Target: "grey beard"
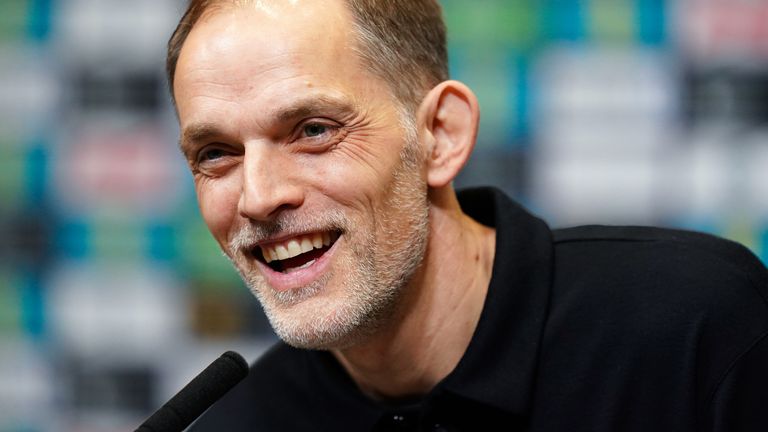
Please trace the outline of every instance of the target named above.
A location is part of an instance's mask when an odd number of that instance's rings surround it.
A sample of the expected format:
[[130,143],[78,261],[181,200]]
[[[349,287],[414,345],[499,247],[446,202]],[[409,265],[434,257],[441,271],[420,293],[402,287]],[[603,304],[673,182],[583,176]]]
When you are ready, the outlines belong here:
[[[426,185],[421,183],[418,173],[419,160],[418,147],[408,144],[401,154],[401,165],[397,168],[385,206],[396,214],[372,214],[373,221],[364,237],[358,238],[364,231],[356,230],[354,225],[341,211],[335,210],[306,214],[300,219],[296,213],[287,212],[266,223],[251,223],[241,230],[230,243],[229,255],[245,282],[261,303],[274,330],[286,343],[300,348],[323,349],[344,349],[375,333],[389,322],[397,308],[397,304],[423,259],[426,251],[429,226],[429,207],[426,196]],[[307,286],[283,292],[273,291],[255,269],[247,270],[243,249],[276,234],[300,233],[332,229],[341,231],[351,250],[336,257],[337,265],[333,270],[350,269],[350,274],[335,275],[341,282],[338,288],[343,296],[331,305],[332,310],[308,311],[304,314],[318,312],[317,316],[296,316],[295,311],[300,309],[301,303],[321,294],[335,274],[328,273]],[[238,257],[244,266],[237,265]],[[402,220],[394,219],[399,213]]]

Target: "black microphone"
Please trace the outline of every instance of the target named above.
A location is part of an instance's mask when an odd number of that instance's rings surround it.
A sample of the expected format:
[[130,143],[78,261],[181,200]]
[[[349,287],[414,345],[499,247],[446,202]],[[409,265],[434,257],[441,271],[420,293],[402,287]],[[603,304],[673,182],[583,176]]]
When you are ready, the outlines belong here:
[[207,409],[238,383],[247,376],[249,367],[241,355],[233,351],[227,351],[214,361],[135,430],[135,432],[181,432],[186,428]]

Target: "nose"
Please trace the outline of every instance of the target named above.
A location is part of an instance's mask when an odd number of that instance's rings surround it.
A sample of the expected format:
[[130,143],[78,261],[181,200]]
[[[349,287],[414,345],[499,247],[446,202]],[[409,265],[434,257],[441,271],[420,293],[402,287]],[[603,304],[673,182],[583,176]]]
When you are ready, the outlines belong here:
[[254,220],[267,221],[286,209],[297,208],[303,204],[304,198],[304,191],[298,180],[298,173],[296,169],[290,162],[290,155],[286,155],[269,144],[264,145],[260,143],[246,148],[243,160],[242,173],[242,188],[238,206],[238,210],[241,216]]

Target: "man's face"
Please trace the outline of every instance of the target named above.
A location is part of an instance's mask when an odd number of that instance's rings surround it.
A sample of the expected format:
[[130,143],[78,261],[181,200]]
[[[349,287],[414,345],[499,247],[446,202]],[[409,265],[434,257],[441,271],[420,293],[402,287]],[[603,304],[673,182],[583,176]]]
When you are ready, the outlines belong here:
[[293,345],[318,348],[341,348],[376,330],[391,313],[399,296],[421,261],[426,246],[428,210],[422,159],[416,139],[402,127],[400,112],[390,98],[386,84],[365,70],[354,52],[349,13],[341,3],[292,0],[276,0],[217,9],[197,23],[184,44],[177,67],[174,87],[182,132],[182,148],[192,169],[201,212],[213,235],[261,302],[277,334]]

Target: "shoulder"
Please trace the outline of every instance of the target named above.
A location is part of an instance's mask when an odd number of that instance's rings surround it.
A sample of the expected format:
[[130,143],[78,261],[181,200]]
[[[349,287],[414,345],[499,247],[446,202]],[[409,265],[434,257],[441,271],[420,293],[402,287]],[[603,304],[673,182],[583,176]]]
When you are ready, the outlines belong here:
[[737,243],[701,233],[656,228],[587,226],[554,231],[554,274],[548,329],[551,340],[563,342],[580,340],[606,351],[611,350],[628,358],[645,358],[658,369],[665,365],[679,371],[686,369],[685,359],[695,358],[700,363],[695,372],[701,389],[711,392],[730,367],[763,337],[768,329],[768,273],[764,265],[747,249]]
[[653,243],[659,246],[685,246],[693,248],[703,253],[713,254],[732,262],[749,267],[764,268],[752,253],[741,244],[705,233],[675,229],[639,226],[621,226],[587,225],[575,227],[553,230],[553,238],[555,243],[560,245],[571,244],[576,245],[580,244],[585,245],[600,243]]
[[280,426],[286,424],[286,419],[296,417],[296,403],[300,401],[300,395],[307,392],[302,389],[307,385],[301,382],[301,377],[306,375],[306,359],[302,351],[279,342],[274,345],[250,366],[248,376],[207,411],[193,426],[190,430],[196,432],[225,430],[229,431],[278,430]]
[[[743,362],[765,336],[768,329],[768,274],[764,265],[747,249],[736,243],[705,234],[655,228],[587,226],[553,231],[553,276],[544,341],[542,370],[551,375],[553,388],[573,376],[602,378],[583,388],[610,387],[604,391],[656,394],[658,389],[665,389],[667,399],[684,398],[677,390],[696,389],[695,403],[701,406],[707,402],[730,371]],[[575,381],[573,392],[581,392],[582,381]]]
[[554,231],[553,280],[550,307],[551,330],[562,329],[568,334],[575,326],[582,326],[585,335],[600,334],[610,337],[626,337],[640,344],[675,346],[682,342],[697,345],[702,350],[733,350],[728,359],[734,358],[738,351],[752,344],[768,327],[768,273],[764,265],[748,250],[737,243],[700,233],[655,228],[589,226]]
[[685,247],[703,254],[712,255],[741,267],[761,271],[765,268],[748,249],[738,243],[708,234],[698,232],[654,227],[632,226],[616,226],[589,225],[555,230],[553,234],[554,242],[559,245],[590,245],[616,243],[649,243],[661,248],[668,247],[674,248]]
[[687,300],[698,297],[714,296],[711,300],[721,300],[725,297],[739,297],[760,303],[768,308],[768,274],[765,267],[750,251],[740,244],[710,235],[695,232],[647,227],[628,227],[584,226],[553,231],[556,271],[565,271],[568,277],[593,283],[598,280],[606,283],[609,290],[623,286],[641,285],[655,295],[666,293],[670,295],[683,294]]

